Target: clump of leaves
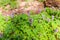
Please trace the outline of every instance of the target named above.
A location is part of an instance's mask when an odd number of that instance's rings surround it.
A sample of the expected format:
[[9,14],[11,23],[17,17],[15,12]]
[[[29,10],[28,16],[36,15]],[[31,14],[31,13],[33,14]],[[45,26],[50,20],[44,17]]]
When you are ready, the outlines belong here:
[[[0,39],[2,39],[2,40],[57,40],[57,39],[60,39],[60,25],[59,25],[60,23],[59,22],[60,22],[60,18],[56,18],[57,15],[59,17],[57,14],[59,13],[59,11],[56,12],[56,14],[53,14],[55,11],[53,10],[54,12],[51,11],[49,8],[48,9],[46,9],[46,11],[43,11],[40,13],[35,15],[26,15],[26,14],[20,14],[20,15],[16,15],[12,18],[11,17],[5,17],[0,14],[0,16],[1,18],[0,18],[1,20],[0,21],[1,23],[0,23],[0,28],[1,28],[0,31],[2,31],[3,32],[3,37],[1,38]],[[49,11],[48,10],[49,10]],[[50,11],[51,11],[51,12]],[[51,14],[50,13],[51,13]],[[2,30],[1,30],[2,29]]]

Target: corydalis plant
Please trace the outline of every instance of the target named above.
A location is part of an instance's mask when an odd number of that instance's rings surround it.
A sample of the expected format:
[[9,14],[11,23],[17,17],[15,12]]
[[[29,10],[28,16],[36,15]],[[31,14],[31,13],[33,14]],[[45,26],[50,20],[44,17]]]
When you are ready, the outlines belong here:
[[31,25],[32,27],[33,19],[34,18],[29,18],[30,27]]
[[60,30],[56,29],[55,28],[54,33],[58,33],[59,31]]
[[54,15],[52,15],[52,20],[54,20]]

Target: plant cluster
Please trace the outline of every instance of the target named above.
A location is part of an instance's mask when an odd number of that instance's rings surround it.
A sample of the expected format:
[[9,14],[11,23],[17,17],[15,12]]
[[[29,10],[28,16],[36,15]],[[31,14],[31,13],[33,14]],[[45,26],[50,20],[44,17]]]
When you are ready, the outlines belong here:
[[17,6],[17,1],[15,0],[0,0],[0,7],[6,8],[5,7],[8,5],[12,6],[11,7],[11,9],[16,8],[17,8],[18,4]]
[[[41,13],[34,15],[36,14],[32,15],[28,15],[24,14],[16,15],[12,16],[14,15],[10,16],[7,17],[2,15],[1,14],[0,12],[0,39],[3,40],[60,40],[60,10],[54,10],[50,8],[46,8],[45,11],[39,12]],[[31,11],[30,14],[32,13]]]

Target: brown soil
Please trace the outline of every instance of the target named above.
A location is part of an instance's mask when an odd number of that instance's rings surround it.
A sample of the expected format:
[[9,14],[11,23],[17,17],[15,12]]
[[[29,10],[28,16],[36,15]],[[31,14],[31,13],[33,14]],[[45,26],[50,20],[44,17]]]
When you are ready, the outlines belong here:
[[44,2],[45,6],[50,7],[54,6],[52,7],[58,7],[59,9],[60,5],[60,0],[47,0]]
[[43,2],[39,2],[38,0],[36,1],[37,0],[29,2],[25,2],[24,0],[19,0],[16,2],[20,1],[19,6],[18,8],[14,9],[11,10],[10,7],[10,5],[7,5],[6,8],[7,10],[2,9],[4,8],[0,8],[0,12],[2,12],[4,14],[2,15],[9,16],[12,14],[24,13],[28,13],[27,14],[31,11],[32,11],[36,14],[37,14],[43,10],[44,10],[44,7],[54,7],[55,9],[55,7],[59,8],[60,6],[60,0],[47,0]]
[[1,8],[0,9],[3,14],[3,15],[8,16],[12,14],[13,13],[14,14],[23,13],[27,13],[27,15],[30,11],[34,11],[32,12],[36,14],[38,13],[44,9],[44,5],[43,2],[34,1],[30,2],[27,2],[23,1],[18,5],[20,6],[16,9],[11,9],[13,10],[9,9],[10,7],[10,5],[7,5],[6,8],[7,9],[9,10],[3,10],[5,9]]

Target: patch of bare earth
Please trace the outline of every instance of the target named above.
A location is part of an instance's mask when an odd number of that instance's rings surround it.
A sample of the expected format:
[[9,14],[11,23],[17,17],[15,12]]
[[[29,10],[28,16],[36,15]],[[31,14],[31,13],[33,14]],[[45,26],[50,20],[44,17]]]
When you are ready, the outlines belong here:
[[10,10],[6,10],[5,10],[2,8],[0,8],[0,11],[4,14],[2,15],[8,16],[12,14],[24,13],[28,14],[31,10],[32,11],[36,14],[37,14],[43,10],[44,9],[44,5],[43,2],[34,1],[30,2],[21,1],[18,8],[14,9],[11,10],[11,9],[8,8],[10,8],[10,5],[7,5],[6,8],[8,9]]
[[56,7],[60,8],[60,0],[46,0],[44,4],[46,5],[44,6],[51,7],[54,6],[52,7]]

